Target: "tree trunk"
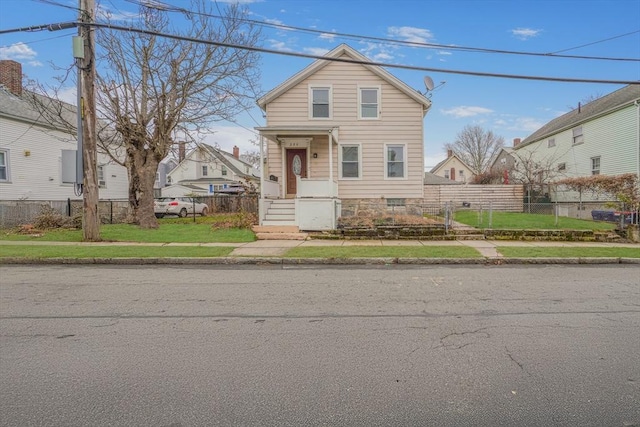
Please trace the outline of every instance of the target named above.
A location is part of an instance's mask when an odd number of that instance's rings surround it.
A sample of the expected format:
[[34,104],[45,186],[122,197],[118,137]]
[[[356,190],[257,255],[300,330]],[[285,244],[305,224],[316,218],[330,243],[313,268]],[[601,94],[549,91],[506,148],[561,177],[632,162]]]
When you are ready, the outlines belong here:
[[129,193],[130,215],[131,222],[136,224],[143,228],[151,229],[159,227],[154,211],[154,199],[153,188],[158,167],[158,163],[153,154],[142,150],[132,150],[127,153],[129,157],[127,165],[129,176]]

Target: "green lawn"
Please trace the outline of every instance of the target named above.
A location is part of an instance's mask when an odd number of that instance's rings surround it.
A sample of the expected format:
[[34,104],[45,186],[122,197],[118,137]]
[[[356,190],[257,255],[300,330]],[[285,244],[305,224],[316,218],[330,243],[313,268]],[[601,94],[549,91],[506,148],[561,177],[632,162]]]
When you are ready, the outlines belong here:
[[502,246],[497,248],[498,252],[507,257],[517,258],[538,257],[563,258],[588,258],[592,257],[597,258],[607,257],[620,258],[640,258],[640,248],[593,247],[506,247]]
[[31,259],[54,258],[141,258],[156,257],[160,258],[171,257],[221,257],[229,255],[234,247],[205,247],[191,246],[177,247],[155,246],[115,246],[63,245],[5,245],[0,247],[0,258],[7,257],[17,257]]
[[398,258],[471,258],[480,257],[480,254],[474,249],[469,247],[433,246],[404,246],[400,247],[394,246],[341,246],[337,247],[329,246],[324,246],[320,247],[296,247],[286,252],[285,257],[296,258],[362,258],[375,257]]
[[[102,240],[109,241],[153,243],[233,243],[250,242],[255,240],[255,235],[251,230],[238,228],[222,229],[215,229],[208,223],[190,223],[181,218],[181,222],[168,222],[160,221],[159,229],[142,229],[134,225],[126,224],[109,224],[101,225],[100,232]],[[78,242],[82,241],[82,230],[66,230],[58,229],[44,232],[43,234],[34,236],[14,233],[3,229],[0,235],[0,240],[29,241],[49,241]]]
[[491,227],[489,224],[489,211],[484,211],[481,219],[477,211],[459,211],[455,213],[455,221],[475,227],[481,228],[504,229],[559,229],[582,230],[611,230],[615,228],[616,224],[606,222],[587,220],[583,220],[564,217],[558,217],[558,224],[555,223],[556,219],[554,215],[537,214],[506,212],[493,212],[492,215]]

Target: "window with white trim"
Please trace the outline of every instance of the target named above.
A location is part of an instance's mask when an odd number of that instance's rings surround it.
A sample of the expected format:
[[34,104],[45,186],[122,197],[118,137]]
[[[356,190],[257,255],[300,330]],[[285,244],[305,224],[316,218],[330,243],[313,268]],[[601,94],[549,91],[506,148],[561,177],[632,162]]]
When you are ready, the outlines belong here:
[[361,177],[360,166],[361,162],[360,157],[360,145],[349,144],[351,145],[341,145],[339,153],[340,157],[339,161],[340,165],[340,179],[357,179]]
[[582,126],[581,126],[574,128],[572,131],[573,139],[573,143],[574,145],[583,143],[584,141]]
[[310,100],[310,118],[331,118],[331,86],[310,86],[309,92]]
[[104,165],[98,165],[97,168],[97,172],[98,186],[101,188],[107,187],[106,186],[105,174]]
[[601,160],[601,156],[596,156],[598,157],[592,157],[591,160],[591,171],[592,175],[596,175],[600,174]]
[[359,119],[379,119],[380,105],[380,87],[359,87]]
[[226,166],[222,165],[221,168],[221,175],[226,176],[227,174],[227,170]]
[[4,149],[0,151],[0,182],[10,181],[9,166],[9,151]]
[[208,176],[208,166],[206,165],[202,165],[202,176]]
[[386,178],[406,178],[406,146],[403,144],[390,144],[386,145],[385,156],[385,174]]
[[444,178],[449,179],[450,177],[450,173],[448,169],[447,169],[445,170],[444,171]]

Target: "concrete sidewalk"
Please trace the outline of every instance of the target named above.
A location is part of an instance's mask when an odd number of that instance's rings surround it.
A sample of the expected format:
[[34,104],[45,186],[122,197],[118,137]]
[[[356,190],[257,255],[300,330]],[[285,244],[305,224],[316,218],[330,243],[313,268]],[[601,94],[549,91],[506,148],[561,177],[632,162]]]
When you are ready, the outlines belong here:
[[93,263],[138,264],[258,264],[263,263],[324,264],[337,263],[336,259],[284,259],[286,252],[295,247],[320,247],[335,246],[339,247],[380,246],[394,247],[409,246],[429,246],[470,247],[478,251],[482,258],[453,258],[449,259],[411,258],[353,258],[340,260],[339,264],[364,264],[387,263],[420,264],[487,263],[525,263],[529,264],[568,263],[623,263],[640,264],[640,258],[540,258],[512,259],[506,258],[498,251],[498,247],[567,247],[576,248],[585,247],[634,248],[640,252],[640,244],[630,243],[533,241],[475,240],[380,240],[261,240],[245,243],[148,243],[126,242],[57,242],[35,241],[0,241],[0,253],[2,246],[22,245],[27,246],[41,245],[70,246],[146,246],[181,247],[190,246],[213,247],[230,247],[234,248],[228,257],[202,258],[155,258],[73,259],[69,258],[51,259],[0,258],[0,264],[27,263],[73,263],[82,264]]

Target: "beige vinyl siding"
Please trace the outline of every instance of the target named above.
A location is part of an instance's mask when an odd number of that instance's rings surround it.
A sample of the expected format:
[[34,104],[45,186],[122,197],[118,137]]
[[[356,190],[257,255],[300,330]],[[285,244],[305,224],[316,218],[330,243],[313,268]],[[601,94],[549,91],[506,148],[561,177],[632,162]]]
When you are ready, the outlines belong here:
[[[267,105],[268,126],[339,126],[339,144],[360,144],[362,152],[361,179],[339,180],[338,145],[333,146],[334,177],[339,183],[339,197],[348,198],[423,198],[423,106],[361,65],[332,62]],[[332,86],[331,119],[309,119],[309,85],[317,86],[328,85]],[[406,144],[405,159],[407,163],[407,179],[385,179],[385,144]],[[358,120],[358,88],[368,85],[380,87],[380,120]],[[328,165],[326,147],[311,150],[319,155],[318,159],[311,159],[311,177],[328,177],[328,171],[314,168],[315,163]],[[281,166],[273,164],[273,155],[280,155],[275,144],[269,143],[269,173],[281,176]]]

